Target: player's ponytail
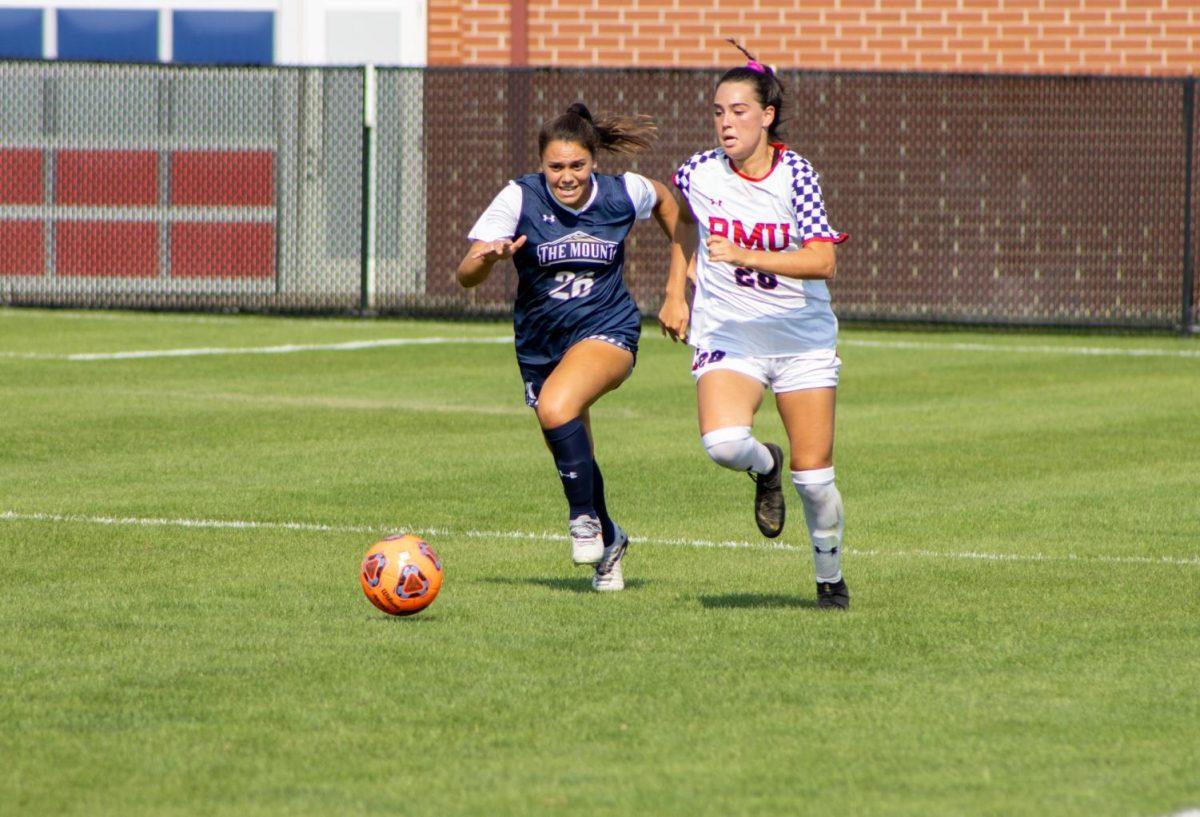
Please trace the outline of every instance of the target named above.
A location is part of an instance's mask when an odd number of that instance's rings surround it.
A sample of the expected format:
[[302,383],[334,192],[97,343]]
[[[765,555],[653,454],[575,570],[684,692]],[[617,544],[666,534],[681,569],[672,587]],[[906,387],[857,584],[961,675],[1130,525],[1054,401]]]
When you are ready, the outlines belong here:
[[781,128],[784,122],[783,116],[784,104],[782,84],[771,67],[760,62],[744,47],[731,37],[726,39],[748,59],[746,65],[731,69],[722,74],[717,87],[728,82],[744,82],[754,87],[758,101],[763,108],[773,107],[775,111],[774,119],[768,129],[768,137],[772,140],[779,140]]
[[620,154],[631,154],[649,149],[657,130],[650,117],[606,115],[595,118],[583,102],[575,102],[570,105],[565,113],[545,124],[539,133],[538,142],[539,156],[550,142],[559,140],[581,145],[589,150],[594,156],[602,150]]

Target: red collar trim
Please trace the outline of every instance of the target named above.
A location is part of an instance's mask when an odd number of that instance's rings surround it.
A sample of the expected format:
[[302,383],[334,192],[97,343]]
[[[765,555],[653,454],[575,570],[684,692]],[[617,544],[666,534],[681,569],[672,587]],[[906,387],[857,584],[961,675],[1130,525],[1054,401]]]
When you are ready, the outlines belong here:
[[732,170],[740,177],[749,181],[758,182],[766,179],[781,162],[783,152],[787,150],[786,144],[782,143],[768,143],[774,150],[771,166],[766,173],[759,177],[752,177],[742,172],[731,158],[726,155],[727,162]]

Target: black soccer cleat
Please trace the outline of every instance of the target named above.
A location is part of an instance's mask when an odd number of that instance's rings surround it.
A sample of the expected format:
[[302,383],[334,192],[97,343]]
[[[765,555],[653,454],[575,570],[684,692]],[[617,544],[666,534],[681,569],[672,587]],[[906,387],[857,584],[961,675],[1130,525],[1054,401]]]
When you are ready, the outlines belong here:
[[818,608],[823,609],[829,609],[848,610],[850,602],[850,597],[847,585],[843,578],[835,583],[825,582],[817,582]]
[[784,461],[782,450],[777,444],[765,443],[766,448],[771,452],[775,467],[767,474],[750,474],[756,484],[754,509],[756,522],[760,531],[765,537],[772,538],[778,537],[784,528],[785,516],[785,506],[781,483]]

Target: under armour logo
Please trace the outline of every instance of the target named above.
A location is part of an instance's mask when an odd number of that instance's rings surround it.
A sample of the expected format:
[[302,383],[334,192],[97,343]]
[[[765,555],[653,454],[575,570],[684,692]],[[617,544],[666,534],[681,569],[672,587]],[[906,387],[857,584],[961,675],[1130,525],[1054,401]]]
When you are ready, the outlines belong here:
[[693,186],[692,186],[691,190],[706,200],[711,204],[719,208],[723,207],[723,200],[713,198]]
[[564,472],[560,470],[559,473],[560,477],[568,479],[578,479],[578,472],[572,471],[568,472]]
[[556,223],[556,217],[551,214],[542,214],[541,216],[542,220],[546,223]]

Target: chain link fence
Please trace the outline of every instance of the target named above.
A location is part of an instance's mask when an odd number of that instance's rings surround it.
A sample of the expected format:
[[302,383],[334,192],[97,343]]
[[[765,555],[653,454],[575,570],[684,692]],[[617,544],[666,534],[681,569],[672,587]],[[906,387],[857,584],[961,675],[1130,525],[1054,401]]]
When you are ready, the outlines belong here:
[[[1184,263],[1185,291],[1182,326],[1186,330],[1195,332],[1200,325],[1200,275],[1196,275],[1196,268],[1200,263],[1200,165],[1200,117],[1200,80],[1190,83],[1190,91],[1185,87],[1185,114],[1190,107],[1192,125],[1191,150],[1187,164],[1190,172],[1191,186],[1189,193],[1188,213],[1184,225],[1190,224],[1191,250]],[[1191,300],[1186,299],[1188,278],[1191,278]]]
[[0,303],[208,309],[350,309],[358,306],[362,79],[356,69],[232,69],[54,63],[0,63]]
[[[365,130],[363,68],[203,68],[5,61],[0,73],[0,303],[171,309],[350,312],[365,308],[393,314],[494,315],[509,313],[517,277],[509,264],[499,265],[485,285],[465,292],[453,281],[470,226],[508,179],[537,169],[536,134],[541,123],[581,99],[595,112],[647,114],[659,124],[656,150],[634,158],[599,157],[602,172],[635,171],[668,183],[680,161],[715,142],[709,113],[717,73],[706,70],[584,69],[379,69],[372,131]],[[1200,281],[1186,271],[1200,254],[1200,175],[1191,165],[1200,147],[1200,114],[1194,103],[1196,80],[782,72],[786,96],[784,139],[818,168],[832,224],[853,237],[840,248],[834,306],[843,319],[1191,329],[1200,321]],[[668,259],[667,243],[652,220],[638,224],[628,240],[626,279],[644,313],[657,312]]]

